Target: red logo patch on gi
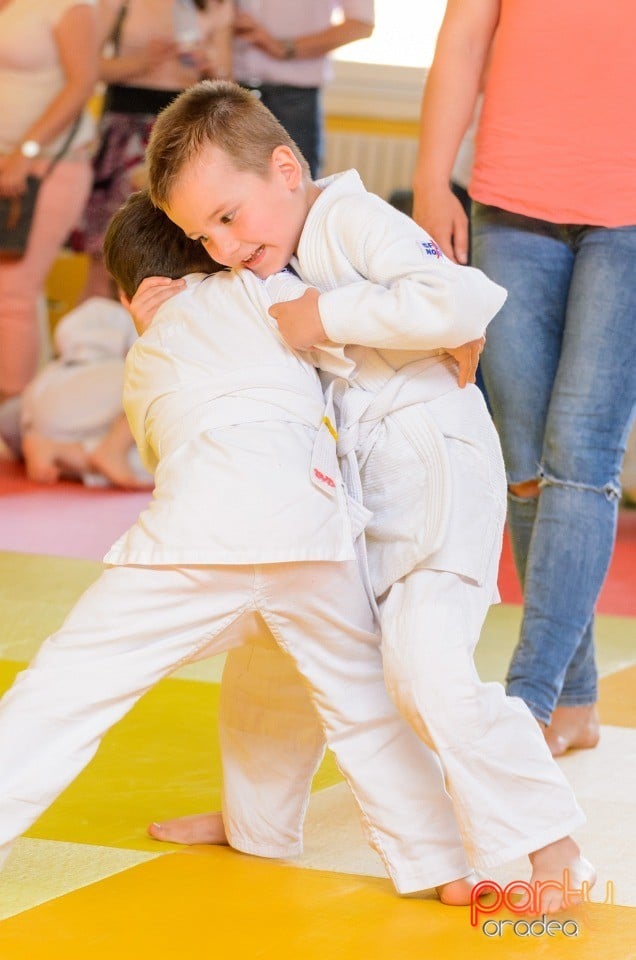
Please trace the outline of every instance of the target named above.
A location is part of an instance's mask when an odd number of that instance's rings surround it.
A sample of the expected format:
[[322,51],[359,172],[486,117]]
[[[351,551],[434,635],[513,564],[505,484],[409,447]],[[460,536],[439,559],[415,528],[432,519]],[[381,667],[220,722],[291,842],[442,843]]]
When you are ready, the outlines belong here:
[[336,485],[334,481],[331,477],[325,475],[320,471],[314,467],[314,476],[319,480],[325,483],[334,489]]

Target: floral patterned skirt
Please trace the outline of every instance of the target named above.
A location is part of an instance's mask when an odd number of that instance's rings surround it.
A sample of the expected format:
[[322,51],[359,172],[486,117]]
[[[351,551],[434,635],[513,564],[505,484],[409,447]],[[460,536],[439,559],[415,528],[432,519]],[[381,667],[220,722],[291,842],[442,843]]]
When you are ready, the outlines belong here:
[[99,146],[93,161],[94,176],[92,190],[81,221],[71,238],[70,245],[75,251],[84,251],[97,256],[101,254],[104,236],[110,219],[131,193],[138,189],[134,178],[145,159],[145,151],[153,124],[156,118],[156,114],[106,112],[101,119]]

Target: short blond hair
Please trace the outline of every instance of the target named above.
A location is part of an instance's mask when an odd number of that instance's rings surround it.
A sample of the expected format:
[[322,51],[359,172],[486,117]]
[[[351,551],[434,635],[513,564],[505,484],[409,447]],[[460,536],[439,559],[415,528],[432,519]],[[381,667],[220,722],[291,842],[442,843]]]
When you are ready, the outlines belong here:
[[238,170],[250,171],[263,176],[267,175],[269,161],[276,147],[284,145],[290,148],[301,165],[305,178],[310,179],[309,166],[299,148],[273,114],[248,90],[231,81],[221,80],[205,80],[194,85],[183,92],[160,113],[153,127],[146,154],[150,195],[153,202],[162,209],[168,204],[172,189],[184,166],[193,159],[207,146],[212,144],[223,150],[231,159]]

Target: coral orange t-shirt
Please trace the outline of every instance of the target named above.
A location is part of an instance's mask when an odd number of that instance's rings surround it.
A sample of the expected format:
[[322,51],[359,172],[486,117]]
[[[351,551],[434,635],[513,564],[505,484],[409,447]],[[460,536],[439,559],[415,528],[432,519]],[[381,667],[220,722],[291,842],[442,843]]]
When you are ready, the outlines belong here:
[[477,137],[470,195],[480,202],[552,222],[613,226],[636,225],[636,0],[501,0],[501,11]]

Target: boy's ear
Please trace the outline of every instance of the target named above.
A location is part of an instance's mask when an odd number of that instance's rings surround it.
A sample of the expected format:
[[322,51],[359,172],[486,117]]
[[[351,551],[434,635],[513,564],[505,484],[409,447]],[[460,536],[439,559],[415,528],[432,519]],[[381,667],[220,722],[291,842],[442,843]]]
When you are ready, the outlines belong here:
[[119,300],[123,307],[130,312],[130,307],[131,301],[124,293],[120,288],[118,291],[119,296]]
[[292,150],[287,145],[280,145],[273,150],[271,158],[272,171],[283,177],[289,189],[296,189],[302,181],[303,177],[303,170],[298,160]]

